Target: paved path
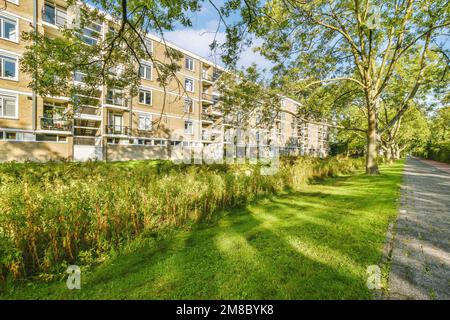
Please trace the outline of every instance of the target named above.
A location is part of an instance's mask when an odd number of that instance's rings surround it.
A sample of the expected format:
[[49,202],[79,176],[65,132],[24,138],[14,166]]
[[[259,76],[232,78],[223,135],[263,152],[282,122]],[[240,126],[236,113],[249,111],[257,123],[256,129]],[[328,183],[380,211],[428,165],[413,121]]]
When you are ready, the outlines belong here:
[[389,299],[450,299],[450,172],[448,173],[434,164],[414,158],[407,158],[401,197],[401,206],[397,222],[397,232],[395,236],[391,258],[391,271],[389,277]]

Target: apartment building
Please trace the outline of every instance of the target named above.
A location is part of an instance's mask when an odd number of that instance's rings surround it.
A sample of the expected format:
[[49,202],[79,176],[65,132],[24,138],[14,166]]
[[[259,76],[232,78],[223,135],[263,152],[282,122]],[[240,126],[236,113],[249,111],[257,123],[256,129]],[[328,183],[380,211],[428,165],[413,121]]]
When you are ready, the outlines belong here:
[[[168,44],[183,54],[181,69],[177,72],[178,81],[172,81],[166,88],[166,93],[156,80],[155,71],[150,61],[143,61],[140,70],[141,82],[137,96],[126,99],[119,89],[100,87],[96,96],[77,96],[80,107],[69,117],[65,116],[71,107],[67,97],[38,97],[28,86],[31,76],[20,71],[20,60],[26,45],[19,35],[24,31],[30,31],[35,24],[39,31],[50,37],[61,36],[60,27],[66,23],[71,14],[67,12],[65,1],[6,0],[4,8],[0,10],[0,161],[42,161],[64,159],[79,161],[91,159],[114,161],[137,159],[170,159],[172,149],[177,146],[188,148],[200,148],[213,144],[217,145],[236,144],[235,135],[239,121],[223,115],[218,105],[220,96],[215,87],[215,82],[224,70],[211,62],[172,44]],[[289,111],[279,113],[270,129],[258,128],[257,137],[264,131],[274,133],[282,152],[286,154],[309,154],[319,156],[327,156],[327,127],[310,123],[299,123],[293,115],[297,112],[298,102],[288,98],[283,98],[283,109]],[[108,24],[92,22],[83,32],[82,39],[87,43],[94,43],[105,36]],[[164,59],[165,46],[159,38],[148,33],[145,44],[155,57]],[[73,82],[82,84],[84,75],[76,71]]]

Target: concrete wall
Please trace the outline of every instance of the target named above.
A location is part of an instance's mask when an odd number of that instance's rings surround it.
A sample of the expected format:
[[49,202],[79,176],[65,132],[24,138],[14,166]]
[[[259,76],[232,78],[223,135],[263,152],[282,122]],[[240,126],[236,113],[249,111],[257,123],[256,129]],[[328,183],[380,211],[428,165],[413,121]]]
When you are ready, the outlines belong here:
[[170,158],[170,147],[166,146],[152,146],[130,145],[115,145],[109,144],[105,146],[106,150],[106,161],[118,161],[135,160],[158,159],[163,159],[165,160]]
[[69,143],[45,142],[33,142],[11,141],[0,141],[0,162],[15,161],[21,162],[26,161],[41,161],[58,160],[71,159],[71,148]]

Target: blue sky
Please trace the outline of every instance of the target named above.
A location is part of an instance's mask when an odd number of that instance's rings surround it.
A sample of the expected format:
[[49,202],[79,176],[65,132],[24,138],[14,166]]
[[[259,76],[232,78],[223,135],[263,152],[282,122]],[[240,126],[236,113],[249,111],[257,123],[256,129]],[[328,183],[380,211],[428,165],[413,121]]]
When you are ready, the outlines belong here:
[[[201,11],[189,14],[193,25],[190,29],[179,26],[173,31],[165,31],[165,39],[184,49],[188,50],[198,55],[216,63],[222,65],[219,52],[215,53],[210,50],[209,45],[213,42],[220,19],[216,10],[209,2],[203,2]],[[270,68],[271,63],[259,54],[253,51],[252,48],[247,48],[242,54],[238,63],[239,67],[248,67],[254,62],[261,68]],[[222,28],[216,35],[216,40],[220,43],[224,41],[225,35]],[[213,1],[219,8],[222,1]],[[232,17],[226,21],[233,21]],[[255,41],[254,46],[258,44],[258,41]]]

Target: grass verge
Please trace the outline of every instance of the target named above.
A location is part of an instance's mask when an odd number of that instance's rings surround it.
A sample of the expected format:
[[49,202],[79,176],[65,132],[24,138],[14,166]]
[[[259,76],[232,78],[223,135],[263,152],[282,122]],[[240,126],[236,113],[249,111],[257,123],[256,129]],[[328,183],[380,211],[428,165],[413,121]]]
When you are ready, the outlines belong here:
[[64,280],[47,283],[26,282],[12,284],[1,298],[28,299],[269,299],[371,299],[371,293],[366,286],[366,267],[379,263],[388,225],[396,216],[403,166],[403,162],[399,161],[390,167],[382,166],[380,176],[366,176],[361,172],[351,175],[317,181],[299,192],[290,192],[255,202],[242,208],[225,211],[210,221],[176,230],[141,237],[133,242],[125,251],[117,254],[89,272],[82,272],[82,290],[68,290]]

